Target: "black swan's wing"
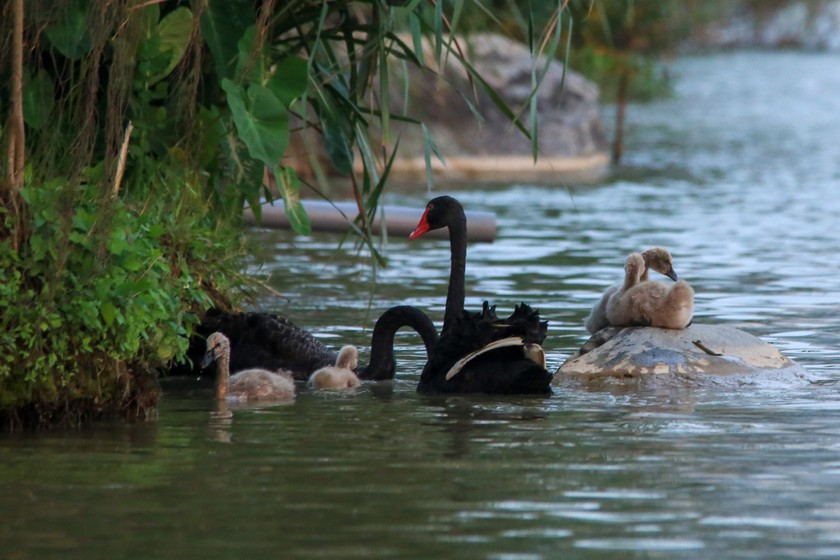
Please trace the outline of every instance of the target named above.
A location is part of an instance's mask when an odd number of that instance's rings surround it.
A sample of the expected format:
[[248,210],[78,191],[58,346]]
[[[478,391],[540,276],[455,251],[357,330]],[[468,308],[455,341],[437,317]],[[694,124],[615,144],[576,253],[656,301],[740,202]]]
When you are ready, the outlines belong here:
[[338,354],[325,346],[306,330],[299,327],[287,319],[271,314],[254,312],[230,313],[215,309],[211,309],[197,328],[196,333],[191,339],[188,354],[194,364],[198,364],[204,352],[206,337],[213,332],[223,332],[231,341],[231,371],[239,371],[251,368],[261,368],[271,370],[285,369],[292,372],[297,380],[305,380],[314,370],[334,364]]
[[424,368],[418,388],[420,392],[466,393],[471,392],[517,394],[551,394],[551,376],[542,365],[529,358],[534,352],[525,350],[543,342],[547,332],[547,322],[541,320],[538,312],[524,303],[516,307],[512,315],[502,320],[498,317],[494,308],[485,301],[481,312],[464,312],[441,336]]

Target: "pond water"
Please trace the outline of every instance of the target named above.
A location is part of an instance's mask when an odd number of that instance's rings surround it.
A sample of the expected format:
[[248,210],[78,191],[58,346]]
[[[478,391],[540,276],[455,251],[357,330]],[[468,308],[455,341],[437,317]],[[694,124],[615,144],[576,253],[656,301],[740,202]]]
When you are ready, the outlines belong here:
[[[231,418],[215,417],[209,384],[191,379],[167,379],[157,419],[140,424],[100,423],[75,431],[0,436],[0,555],[4,558],[477,558],[523,560],[558,558],[840,558],[840,279],[837,224],[840,217],[840,55],[789,53],[737,53],[679,59],[671,68],[677,80],[675,98],[630,108],[625,166],[605,184],[593,187],[501,185],[455,193],[468,209],[497,212],[499,236],[494,244],[471,244],[467,264],[468,309],[488,298],[506,312],[522,299],[536,306],[550,323],[546,348],[551,369],[587,339],[582,321],[605,287],[621,278],[625,254],[657,244],[671,248],[677,272],[696,289],[696,321],[733,325],[772,342],[809,371],[812,381],[658,390],[628,386],[597,390],[562,388],[549,398],[427,397],[414,392],[425,357],[418,337],[409,331],[397,335],[398,379],[392,383],[366,385],[350,396],[302,391],[294,404],[236,410]],[[441,324],[449,263],[446,241],[391,239],[386,249],[390,265],[373,276],[367,258],[332,234],[297,239],[287,232],[254,231],[260,245],[259,268],[283,297],[265,297],[260,306],[287,316],[332,344],[357,343],[365,360],[372,321],[387,307],[405,302],[425,308]],[[420,191],[390,196],[387,203],[423,207],[430,194]]]

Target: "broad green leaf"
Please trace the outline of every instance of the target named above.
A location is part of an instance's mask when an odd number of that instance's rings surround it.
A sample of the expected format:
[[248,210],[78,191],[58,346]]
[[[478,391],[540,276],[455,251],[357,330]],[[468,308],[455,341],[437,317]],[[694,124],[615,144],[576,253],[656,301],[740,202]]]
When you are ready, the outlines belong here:
[[44,31],[47,37],[55,48],[66,57],[71,60],[79,60],[90,51],[92,45],[88,30],[87,17],[90,2],[84,0],[71,0],[57,4],[60,6],[56,18],[52,20]]
[[234,75],[240,80],[244,82],[251,82],[266,85],[268,78],[271,61],[267,50],[264,44],[262,51],[255,56],[252,52],[254,46],[254,40],[256,33],[256,26],[252,25],[246,29],[242,36],[237,43],[237,58]]
[[307,85],[307,62],[301,58],[293,57],[287,57],[279,62],[267,85],[276,96],[286,107],[290,107],[295,100],[301,97],[306,93]]
[[300,235],[311,235],[311,221],[302,204],[300,198],[300,191],[301,183],[294,169],[290,167],[285,167],[275,166],[274,171],[278,185],[284,200],[285,209],[287,217],[294,232]]
[[116,255],[120,255],[128,248],[130,244],[125,231],[121,229],[116,229],[112,231],[108,241],[108,248],[111,254]]
[[163,341],[156,346],[156,350],[158,357],[162,360],[168,360],[174,357],[176,353],[177,349],[176,347],[167,341]]
[[154,34],[160,20],[160,6],[156,3],[147,3],[141,8],[137,8],[134,13],[133,17],[139,19],[139,24],[144,31],[144,37],[148,39]]
[[52,80],[49,75],[44,69],[40,69],[37,74],[26,81],[23,92],[23,105],[24,119],[27,125],[36,130],[41,129],[44,125],[48,123],[54,104],[54,100],[55,94]]
[[192,31],[193,19],[191,11],[186,7],[182,6],[165,16],[158,25],[156,32],[159,38],[159,47],[162,52],[171,54],[166,68],[150,77],[150,83],[154,83],[164,78],[170,74],[182,59],[187,48]]
[[256,23],[254,7],[252,0],[208,0],[206,8],[201,17],[201,26],[202,36],[214,58],[219,78],[234,78],[239,48],[238,43],[247,29]]
[[251,156],[272,167],[279,161],[285,150],[289,140],[288,111],[281,101],[267,88],[254,83],[249,86],[246,97],[242,88],[226,78],[222,83],[240,139],[245,143]]
[[116,314],[116,309],[114,305],[110,302],[104,302],[100,307],[100,313],[106,325],[110,326],[113,322],[115,318]]

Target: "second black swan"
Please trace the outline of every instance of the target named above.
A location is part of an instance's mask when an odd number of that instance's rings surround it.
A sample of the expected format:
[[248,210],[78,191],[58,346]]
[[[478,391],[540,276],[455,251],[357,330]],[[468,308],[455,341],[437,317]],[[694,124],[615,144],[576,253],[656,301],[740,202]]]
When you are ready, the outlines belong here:
[[500,319],[493,308],[485,301],[480,312],[465,312],[466,218],[462,205],[450,196],[441,196],[430,201],[410,239],[414,239],[432,230],[449,227],[451,266],[443,325],[439,340],[432,348],[420,379],[417,391],[425,393],[480,393],[503,394],[551,394],[551,375],[546,369],[541,345],[546,336],[547,322],[541,320],[538,312],[524,303],[520,304],[508,318]]
[[[306,381],[315,370],[335,364],[339,354],[323,344],[309,332],[286,319],[272,314],[257,312],[228,313],[217,309],[211,309],[196,330],[196,334],[191,338],[188,354],[195,366],[199,363],[204,353],[205,340],[212,332],[220,332],[230,339],[230,368],[234,371],[252,368],[290,371],[297,381]],[[372,331],[369,364],[354,369],[361,380],[385,380],[394,378],[396,367],[393,344],[396,332],[403,327],[410,327],[420,335],[428,354],[438,337],[434,324],[422,310],[408,305],[399,305],[386,310],[377,320]],[[180,368],[186,371],[170,371],[170,376],[182,373],[199,373],[197,369]]]

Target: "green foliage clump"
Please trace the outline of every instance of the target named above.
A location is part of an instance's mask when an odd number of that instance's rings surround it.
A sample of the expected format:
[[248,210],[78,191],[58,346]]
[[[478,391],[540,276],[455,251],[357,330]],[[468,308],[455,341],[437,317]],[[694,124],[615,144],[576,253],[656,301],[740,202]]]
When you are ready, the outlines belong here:
[[145,411],[155,401],[155,369],[184,355],[190,328],[197,322],[198,313],[213,304],[209,294],[229,294],[233,286],[241,282],[234,229],[214,224],[199,192],[185,184],[165,195],[135,205],[116,198],[102,198],[94,181],[72,190],[66,182],[53,179],[24,187],[23,197],[33,210],[32,227],[26,246],[16,253],[7,241],[0,243],[0,305],[4,310],[0,323],[0,417],[7,413],[12,421],[32,420],[19,417],[35,414],[41,422],[56,414],[72,421],[78,409],[86,415],[119,411]]
[[618,57],[613,53],[588,46],[574,49],[569,58],[570,67],[581,73],[598,85],[601,91],[601,101],[611,103],[618,102],[617,83],[618,77],[627,65],[632,69],[632,79],[628,82],[627,99],[643,102],[670,96],[673,92],[673,82],[665,68],[654,59],[645,56],[630,54],[623,58]]
[[[674,49],[678,43],[686,35],[687,8],[674,0],[626,2],[622,0],[575,0],[569,4],[570,14],[574,23],[572,27],[572,49],[570,55],[571,66],[596,82],[605,94],[604,99],[622,102],[618,97],[643,101],[671,94],[671,89],[667,74],[660,70],[658,57]],[[621,79],[628,79],[625,86],[620,85]],[[626,87],[625,91],[615,91],[622,87]]]
[[[226,305],[248,281],[237,260],[242,254],[236,232],[245,205],[259,218],[261,198],[281,197],[293,229],[304,236],[312,229],[300,196],[303,185],[322,195],[317,186],[305,183],[287,157],[287,146],[295,139],[305,146],[313,175],[326,180],[321,164],[350,179],[359,211],[351,228],[381,262],[369,229],[399,143],[390,141],[390,120],[421,124],[390,105],[391,59],[434,72],[448,59],[461,63],[476,89],[491,89],[465,60],[457,25],[465,6],[479,1],[411,2],[300,0],[255,3],[251,0],[144,2],[101,0],[29,0],[2,4],[0,12],[0,136],[0,303],[4,311],[0,326],[0,418],[30,424],[113,410],[146,410],[156,398],[154,368],[183,355],[196,314],[211,305]],[[540,40],[531,28],[529,44],[552,49],[560,38],[554,24]],[[511,108],[491,92],[491,98],[516,127],[536,142]],[[529,123],[535,131],[537,74],[534,70]],[[425,153],[431,181],[431,153],[438,150],[429,138]],[[433,38],[434,54],[423,50],[423,35]]]

